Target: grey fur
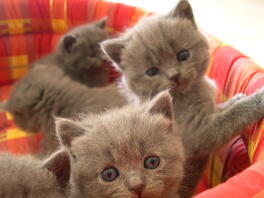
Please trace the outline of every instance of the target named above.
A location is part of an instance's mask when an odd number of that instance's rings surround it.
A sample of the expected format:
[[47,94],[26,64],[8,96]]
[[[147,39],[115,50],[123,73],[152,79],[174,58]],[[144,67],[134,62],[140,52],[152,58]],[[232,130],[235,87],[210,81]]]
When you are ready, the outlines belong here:
[[69,189],[69,178],[67,175],[65,178],[63,174],[70,175],[70,172],[65,173],[65,171],[70,171],[70,169],[63,169],[70,166],[70,157],[67,151],[59,151],[54,154],[48,159],[41,161],[36,159],[31,156],[13,156],[9,154],[5,153],[0,154],[0,168],[1,172],[0,179],[0,197],[3,198],[64,198],[68,197]]
[[[56,118],[56,124],[57,132],[63,146],[70,150],[72,157],[72,168],[71,183],[73,184],[71,194],[73,198],[125,198],[147,197],[156,198],[179,198],[175,191],[178,187],[183,174],[184,158],[184,153],[177,127],[172,125],[172,118],[167,115],[172,115],[171,99],[168,93],[157,96],[152,102],[137,107],[127,106],[122,108],[109,110],[108,112],[98,115],[89,115],[83,116],[75,121],[63,118]],[[110,182],[104,181],[101,176],[101,172],[107,167],[114,167],[118,169],[120,175],[114,181]],[[160,157],[160,165],[155,169],[148,169],[144,167],[144,160],[148,157],[154,155]]]
[[11,92],[9,99],[6,104],[5,110],[13,114],[14,121],[17,126],[29,132],[43,132],[44,136],[43,144],[44,148],[44,151],[54,151],[57,147],[57,140],[55,135],[54,122],[53,116],[67,117],[68,119],[78,113],[98,113],[113,107],[125,105],[125,98],[120,95],[118,89],[115,85],[111,85],[100,88],[89,88],[77,82],[73,81],[59,68],[54,66],[36,65],[26,74],[27,75],[15,84]]
[[44,64],[48,66],[58,66],[73,80],[88,86],[91,87],[106,86],[109,82],[109,72],[105,64],[107,63],[105,56],[100,48],[99,43],[107,38],[107,35],[105,29],[106,18],[104,18],[92,24],[86,24],[75,28],[70,31],[63,36],[60,40],[55,51],[39,60],[31,66],[35,67],[33,66],[36,64]]
[[[175,115],[174,121],[182,133],[182,138],[187,158],[185,169],[185,175],[178,192],[180,193],[181,197],[187,198],[191,196],[201,174],[207,161],[209,154],[225,144],[242,131],[246,126],[259,120],[264,117],[264,89],[261,89],[251,96],[245,98],[241,95],[237,96],[220,106],[216,106],[215,101],[215,87],[205,76],[205,72],[208,67],[209,55],[207,42],[205,38],[196,27],[191,7],[187,0],[181,0],[176,8],[166,16],[152,16],[142,20],[126,33],[119,38],[106,41],[101,44],[104,51],[115,63],[116,67],[123,73],[123,84],[125,95],[134,103],[139,104],[151,98],[161,91],[169,89],[173,99],[173,107]],[[190,58],[184,61],[177,61],[177,53],[184,49],[189,50]],[[160,71],[157,75],[150,77],[145,73],[150,67],[157,67]]]

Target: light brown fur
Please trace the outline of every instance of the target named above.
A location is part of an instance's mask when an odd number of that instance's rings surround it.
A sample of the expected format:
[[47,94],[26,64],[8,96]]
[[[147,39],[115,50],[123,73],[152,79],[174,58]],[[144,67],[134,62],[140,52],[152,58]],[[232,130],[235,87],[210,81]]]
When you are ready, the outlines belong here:
[[47,152],[54,151],[58,145],[55,134],[54,123],[53,117],[57,116],[70,118],[79,113],[99,113],[111,108],[124,105],[126,102],[124,98],[119,93],[118,89],[114,84],[100,88],[89,88],[77,82],[71,80],[60,68],[43,65],[37,65],[29,71],[24,78],[23,78],[14,85],[9,98],[4,106],[4,110],[9,111],[13,116],[15,124],[19,127],[29,132],[41,132],[44,134],[43,147],[44,145],[43,152]]
[[[179,132],[176,126],[172,126],[172,118],[171,99],[168,93],[159,96],[149,103],[136,108],[132,106],[112,110],[100,115],[95,115],[83,116],[77,121],[60,118],[56,118],[56,124],[58,135],[63,146],[67,147],[73,157],[71,178],[73,186],[72,198],[86,197],[93,198],[140,198],[178,198],[175,189],[177,189],[183,173],[184,157],[181,141],[178,135]],[[108,167],[114,167],[119,170],[119,175],[115,180],[110,182],[102,179],[101,172]],[[149,156],[160,156],[160,165],[155,169],[148,169],[144,167],[144,160]]]
[[[9,154],[0,154],[0,168],[1,172],[0,177],[0,197],[3,198],[64,198],[68,197],[69,185],[70,161],[69,155],[67,151],[59,151],[53,155],[48,159],[41,161],[36,159],[31,156],[13,156]],[[59,166],[63,162],[63,167]]]

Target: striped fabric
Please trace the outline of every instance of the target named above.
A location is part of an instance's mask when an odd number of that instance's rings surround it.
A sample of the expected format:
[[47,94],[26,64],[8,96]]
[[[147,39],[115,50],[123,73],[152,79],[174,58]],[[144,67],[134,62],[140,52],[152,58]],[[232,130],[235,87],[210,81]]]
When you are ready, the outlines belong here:
[[15,1],[7,0],[1,0],[0,5],[0,85],[10,84],[24,75],[28,69],[28,65],[37,59],[51,51],[56,43],[61,34],[73,27],[81,24],[94,21],[100,19],[105,16],[108,16],[108,22],[107,26],[109,32],[119,32],[123,31],[125,27],[130,27],[141,17],[150,13],[141,9],[120,4],[95,0],[19,0]]
[[[110,34],[114,35],[118,32],[122,32],[126,27],[130,27],[134,24],[142,17],[150,15],[150,12],[137,8],[118,3],[107,2],[100,0],[0,0],[0,101],[5,100],[8,96],[13,82],[19,79],[27,72],[29,64],[46,54],[51,52],[60,36],[65,32],[71,28],[81,24],[94,21],[108,15],[107,27]],[[212,156],[204,175],[197,189],[197,193],[223,182],[228,181],[219,187],[209,190],[197,196],[202,198],[213,197],[217,194],[221,197],[230,197],[230,189],[237,191],[230,186],[234,184],[240,187],[236,189],[242,191],[244,183],[239,180],[251,178],[250,183],[260,187],[255,189],[245,188],[244,195],[248,195],[247,197],[257,198],[264,197],[263,184],[260,180],[264,180],[264,174],[258,174],[260,169],[263,170],[264,164],[261,162],[264,158],[264,122],[263,120],[253,125],[249,126],[242,137],[237,137],[216,154]],[[249,58],[232,47],[227,45],[213,36],[207,35],[208,40],[210,44],[211,62],[208,74],[211,78],[215,79],[220,89],[217,98],[218,102],[222,102],[238,93],[243,93],[250,94],[254,92],[259,88],[264,86],[264,71]],[[40,133],[30,134],[20,130],[12,123],[12,116],[5,112],[0,113],[0,151],[7,150],[17,154],[34,153],[38,152],[41,139]],[[112,80],[118,75],[113,69],[111,75]],[[242,171],[240,175],[229,180],[227,179]],[[244,171],[243,170],[256,162],[257,164]],[[255,172],[250,169],[254,167]],[[219,194],[220,191],[224,193]],[[238,197],[234,195],[231,197]]]

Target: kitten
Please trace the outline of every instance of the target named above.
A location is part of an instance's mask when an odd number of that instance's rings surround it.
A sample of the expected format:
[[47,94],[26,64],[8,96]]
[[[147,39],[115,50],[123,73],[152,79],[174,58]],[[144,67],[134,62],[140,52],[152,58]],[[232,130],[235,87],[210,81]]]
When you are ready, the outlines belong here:
[[35,64],[55,65],[59,67],[73,80],[83,84],[90,87],[106,86],[109,82],[109,72],[106,66],[107,61],[103,53],[100,48],[99,43],[107,38],[107,34],[105,30],[106,18],[104,18],[92,24],[87,24],[77,27],[73,29],[62,37],[58,43],[56,50],[52,53],[39,60]]
[[30,156],[13,156],[9,154],[0,154],[0,168],[1,172],[0,179],[0,197],[3,198],[65,198],[68,194],[69,183],[70,175],[70,156],[66,150],[62,150],[55,153],[47,159],[42,161],[35,159]]
[[176,190],[183,175],[184,157],[184,151],[178,133],[177,127],[172,124],[172,114],[171,99],[168,93],[159,95],[150,102],[139,107],[128,106],[117,109],[113,109],[103,114],[83,116],[77,121],[61,118],[56,118],[56,125],[58,136],[62,145],[71,153],[72,159],[71,190],[72,198],[83,198],[87,197],[92,198],[140,198],[177,198]]
[[182,132],[182,136],[186,157],[185,174],[179,192],[181,196],[186,198],[191,196],[205,166],[209,155],[230,140],[249,124],[257,121],[264,117],[264,89],[262,89],[251,96],[247,97],[240,95],[236,96],[221,106],[217,107],[215,103],[215,88],[205,75],[209,61],[208,44],[205,38],[199,31],[196,25],[191,7],[187,0],[181,0],[177,6],[172,12],[165,16],[152,16],[142,20],[126,33],[119,38],[106,41],[101,44],[104,51],[114,62],[123,75],[123,85],[128,96],[136,103],[140,103],[151,98],[161,91],[169,88],[173,98],[173,107],[175,115],[174,121]]
[[43,152],[54,151],[57,147],[57,142],[55,133],[53,116],[57,116],[70,118],[77,113],[98,113],[110,108],[123,105],[126,103],[125,98],[120,95],[118,89],[115,85],[111,85],[99,88],[89,88],[77,82],[71,80],[60,68],[43,65],[36,65],[19,81],[15,84],[10,94],[9,100],[2,104],[2,109],[11,113],[13,117],[15,124],[22,129],[29,132],[41,132],[44,134],[43,145]]

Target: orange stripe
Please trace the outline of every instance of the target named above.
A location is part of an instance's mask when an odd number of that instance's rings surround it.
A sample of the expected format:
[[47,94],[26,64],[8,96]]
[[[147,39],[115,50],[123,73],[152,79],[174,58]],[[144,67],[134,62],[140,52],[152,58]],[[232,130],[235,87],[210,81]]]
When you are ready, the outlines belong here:
[[130,26],[132,26],[138,22],[140,18],[141,18],[148,15],[149,11],[148,13],[147,11],[140,8],[136,8],[132,17],[130,21]]
[[98,3],[96,7],[95,15],[94,20],[98,20],[105,16],[108,16],[109,4],[109,2],[102,1],[98,2]]
[[58,33],[62,33],[68,30],[67,15],[67,0],[50,0],[51,15],[51,19],[52,27],[54,31],[54,32]]

